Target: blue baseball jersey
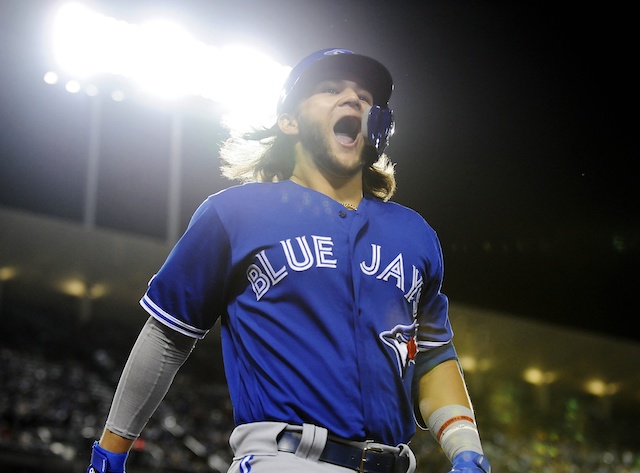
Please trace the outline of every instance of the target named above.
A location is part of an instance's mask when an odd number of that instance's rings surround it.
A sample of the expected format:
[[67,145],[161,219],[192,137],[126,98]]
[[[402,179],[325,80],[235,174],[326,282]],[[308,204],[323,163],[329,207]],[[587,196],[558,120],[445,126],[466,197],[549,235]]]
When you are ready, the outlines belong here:
[[440,292],[444,268],[441,249],[435,232],[418,213],[401,205],[366,196],[355,212],[322,194],[289,181],[274,183],[255,183],[232,187],[209,197],[195,212],[186,231],[151,282],[140,304],[155,318],[183,334],[202,339],[220,317],[225,372],[237,424],[261,421],[280,421],[294,424],[311,423],[325,427],[334,435],[353,440],[371,439],[393,445],[408,441],[415,432],[411,390],[416,355],[450,345],[453,334],[449,323],[447,298]]

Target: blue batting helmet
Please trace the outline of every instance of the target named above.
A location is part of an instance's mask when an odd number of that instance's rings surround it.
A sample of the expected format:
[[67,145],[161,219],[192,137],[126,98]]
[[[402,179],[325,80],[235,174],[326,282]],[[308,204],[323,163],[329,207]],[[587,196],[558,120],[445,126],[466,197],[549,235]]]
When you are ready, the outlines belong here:
[[393,89],[393,81],[390,73],[385,66],[376,60],[366,56],[360,55],[345,49],[331,48],[317,51],[302,59],[291,71],[282,89],[277,108],[277,114],[288,111],[307,95],[311,88],[320,81],[332,78],[340,74],[355,75],[367,90],[372,93],[374,104],[386,108]]

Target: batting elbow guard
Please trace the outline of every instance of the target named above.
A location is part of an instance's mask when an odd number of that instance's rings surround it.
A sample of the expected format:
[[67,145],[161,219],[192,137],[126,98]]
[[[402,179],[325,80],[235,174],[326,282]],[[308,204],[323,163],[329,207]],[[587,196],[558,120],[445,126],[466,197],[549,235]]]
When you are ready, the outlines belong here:
[[472,451],[462,451],[453,458],[453,468],[450,473],[491,473],[491,467],[487,458],[482,454]]
[[97,441],[93,443],[92,450],[91,461],[86,473],[125,473],[125,463],[129,453],[114,453],[106,450],[99,445]]

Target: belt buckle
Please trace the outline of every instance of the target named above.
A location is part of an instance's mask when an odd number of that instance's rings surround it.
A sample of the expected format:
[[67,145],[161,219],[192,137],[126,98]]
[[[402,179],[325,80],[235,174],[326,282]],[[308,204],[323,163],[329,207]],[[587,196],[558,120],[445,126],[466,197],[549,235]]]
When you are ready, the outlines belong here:
[[358,469],[358,473],[366,473],[365,466],[366,466],[367,458],[366,459],[367,452],[371,451],[373,452],[380,453],[384,453],[384,450],[382,448],[378,447],[371,446],[367,444],[362,450],[361,455],[360,464]]

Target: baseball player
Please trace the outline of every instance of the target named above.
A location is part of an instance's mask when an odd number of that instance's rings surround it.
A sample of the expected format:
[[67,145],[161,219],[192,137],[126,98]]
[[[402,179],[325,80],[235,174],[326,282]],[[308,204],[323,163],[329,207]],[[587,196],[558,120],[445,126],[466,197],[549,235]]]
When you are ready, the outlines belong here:
[[[124,472],[127,452],[168,390],[175,375],[195,345],[220,320],[224,365],[236,426],[229,439],[234,455],[230,473],[344,473],[349,472],[388,473],[413,472],[417,463],[409,445],[417,424],[430,430],[454,465],[451,473],[490,473],[489,462],[484,455],[472,407],[453,344],[446,297],[440,292],[443,275],[443,259],[436,233],[417,212],[389,201],[395,190],[394,166],[384,152],[395,125],[388,104],[394,86],[389,71],[377,60],[342,49],[327,49],[308,55],[292,71],[279,97],[277,123],[271,128],[227,141],[221,151],[224,175],[244,182],[207,198],[194,214],[187,229],[149,285],[140,305],[150,314],[124,368],[103,433],[93,446],[89,473]],[[255,156],[255,146],[243,146],[254,139],[264,148]]]

